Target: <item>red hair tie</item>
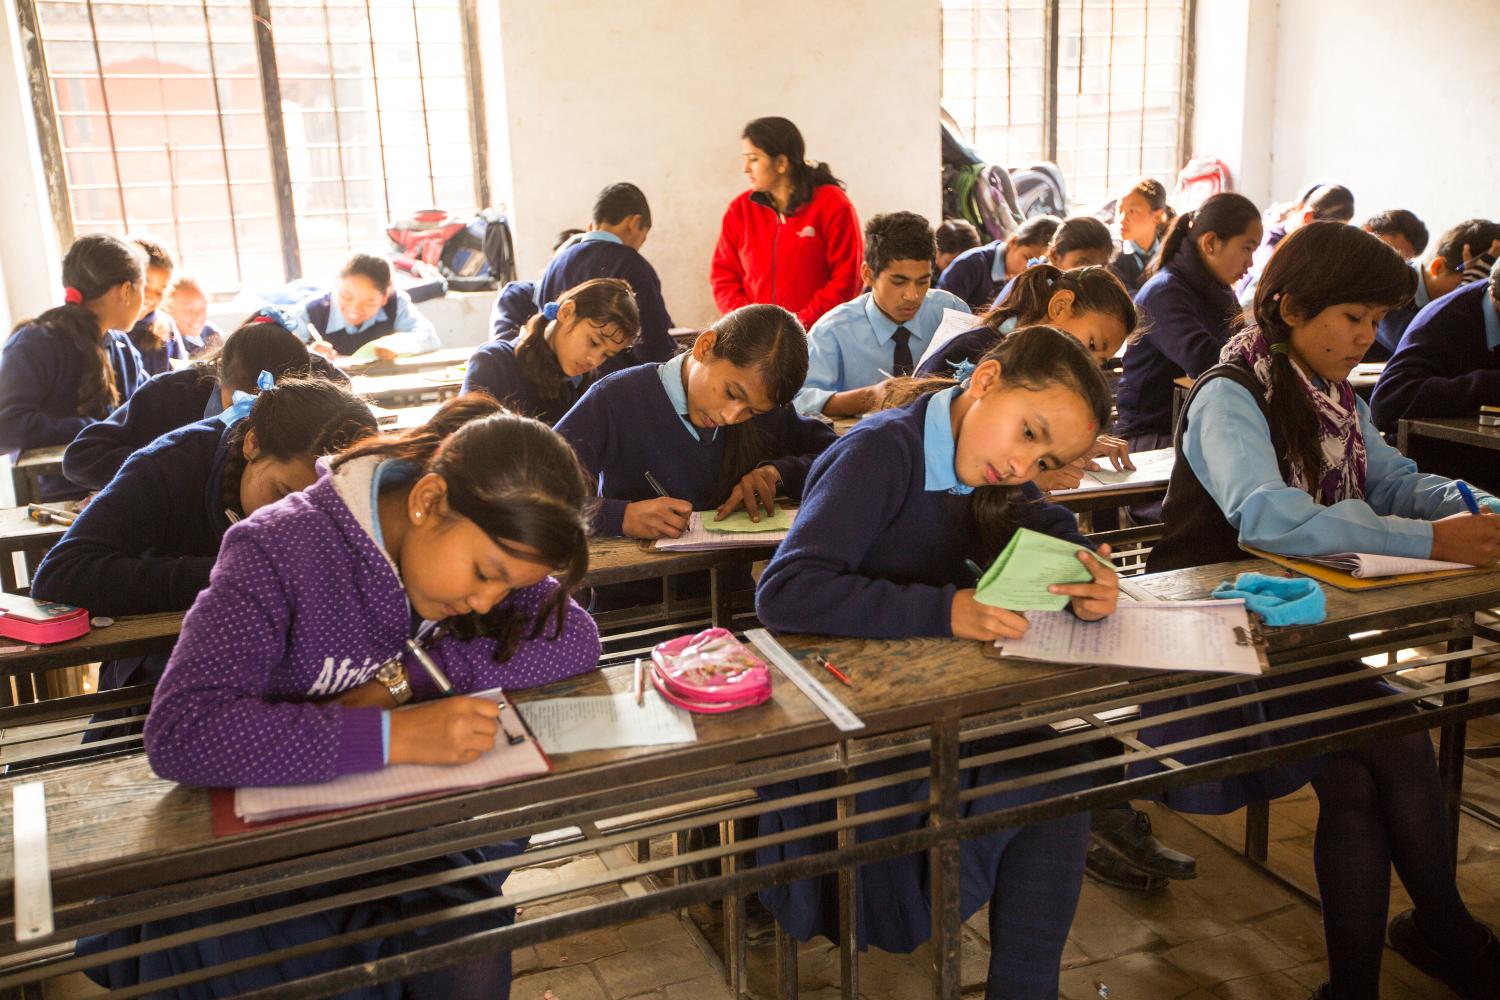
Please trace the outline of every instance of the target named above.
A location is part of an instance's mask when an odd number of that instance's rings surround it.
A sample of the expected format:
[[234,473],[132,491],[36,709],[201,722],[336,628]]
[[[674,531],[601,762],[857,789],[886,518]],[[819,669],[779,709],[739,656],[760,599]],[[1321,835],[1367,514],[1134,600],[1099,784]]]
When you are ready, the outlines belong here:
[[84,299],[82,292],[77,288],[70,286],[66,286],[64,295],[65,303],[73,305],[78,305],[83,303]]

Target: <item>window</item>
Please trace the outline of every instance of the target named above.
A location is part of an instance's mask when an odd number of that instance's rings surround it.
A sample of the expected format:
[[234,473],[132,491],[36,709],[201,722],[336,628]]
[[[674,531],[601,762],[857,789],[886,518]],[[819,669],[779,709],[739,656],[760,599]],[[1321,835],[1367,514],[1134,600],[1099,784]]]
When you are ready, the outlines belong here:
[[472,0],[21,0],[22,23],[34,25],[41,47],[32,49],[34,92],[42,134],[63,173],[54,208],[65,239],[90,229],[153,234],[171,247],[181,266],[217,294],[334,272],[352,248],[383,245],[386,222],[426,207],[470,214],[486,200],[471,54]]
[[985,160],[1013,168],[1035,160],[1054,160],[1065,175],[1069,204],[1084,212],[1093,210],[1139,176],[1153,176],[1170,185],[1182,163],[1184,88],[1193,0],[943,0],[943,105]]

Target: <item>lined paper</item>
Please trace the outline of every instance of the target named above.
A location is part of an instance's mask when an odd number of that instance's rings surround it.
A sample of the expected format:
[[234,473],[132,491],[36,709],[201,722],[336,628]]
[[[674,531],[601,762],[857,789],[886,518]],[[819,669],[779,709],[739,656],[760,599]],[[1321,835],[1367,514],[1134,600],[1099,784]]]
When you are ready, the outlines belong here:
[[995,644],[1005,655],[1058,663],[1093,664],[1179,671],[1260,674],[1265,669],[1256,648],[1241,640],[1251,634],[1247,612],[1241,599],[1150,603],[1121,603],[1109,617],[1097,622],[1083,622],[1068,611],[1027,613],[1028,630],[1020,640],[997,640]]
[[1406,574],[1475,568],[1472,564],[1459,563],[1437,560],[1366,553],[1336,553],[1331,555],[1312,557],[1296,557],[1306,561],[1340,570],[1360,579],[1386,577]]
[[647,684],[643,705],[636,705],[633,694],[624,693],[602,696],[573,697],[530,701],[518,707],[547,754],[568,753],[590,750],[697,742],[696,730],[690,713],[670,704]]
[[[1130,458],[1136,469],[1116,471],[1113,467],[1090,469],[1085,472],[1079,485],[1072,489],[1051,491],[1049,497],[1061,497],[1129,485],[1134,486],[1165,484],[1170,478],[1175,462],[1175,448],[1165,448],[1130,454]],[[1100,463],[1109,464],[1108,457],[1094,460]]]
[[935,354],[939,352],[950,342],[958,336],[983,325],[979,318],[968,312],[944,307],[942,318],[929,343],[917,361],[918,368]]
[[[762,530],[747,532],[732,532],[710,531],[705,528],[704,513],[695,511],[691,515],[688,529],[679,538],[673,539],[664,538],[656,540],[653,547],[661,551],[693,551],[772,545],[784,540],[788,530]],[[789,517],[794,518],[795,512],[789,510]]]

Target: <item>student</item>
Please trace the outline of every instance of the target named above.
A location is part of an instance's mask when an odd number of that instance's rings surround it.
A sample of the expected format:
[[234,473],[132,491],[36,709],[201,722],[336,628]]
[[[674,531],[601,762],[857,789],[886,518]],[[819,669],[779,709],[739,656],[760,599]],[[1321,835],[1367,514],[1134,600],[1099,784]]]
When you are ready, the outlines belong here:
[[[138,247],[110,235],[92,234],[77,238],[63,259],[64,303],[16,326],[0,354],[0,453],[67,444],[88,425],[105,417],[134,392],[143,378],[139,354],[124,332],[133,326],[142,309],[145,257]],[[49,475],[40,480],[41,498],[49,500],[79,497],[82,493],[61,476]]]
[[135,238],[131,241],[142,249],[147,261],[143,291],[143,313],[127,331],[141,358],[143,373],[148,377],[171,370],[171,359],[188,359],[189,352],[171,315],[160,308],[171,281],[175,265],[173,259],[159,243],[147,238]]
[[641,331],[640,318],[630,284],[619,278],[595,278],[564,292],[557,303],[549,302],[541,313],[531,318],[517,341],[492,341],[479,348],[470,358],[462,390],[486,392],[512,410],[554,425],[601,375],[601,365],[628,351]]
[[937,250],[934,267],[934,283],[936,284],[943,270],[959,255],[980,245],[979,234],[974,225],[965,219],[951,218],[943,221],[934,231]]
[[[314,350],[328,358],[351,355],[366,345],[372,345],[377,357],[388,360],[398,356],[438,350],[442,344],[431,322],[420,313],[405,292],[393,286],[391,266],[384,257],[357,252],[350,257],[341,271],[334,291],[304,301],[290,310],[298,336]],[[311,329],[316,330],[322,340],[312,336]]]
[[[367,440],[341,455],[317,483],[235,525],[224,538],[210,584],[193,605],[156,693],[145,731],[146,752],[156,773],[169,780],[205,787],[298,784],[381,770],[387,764],[453,765],[470,761],[493,746],[498,727],[496,702],[464,695],[498,687],[522,689],[595,669],[600,646],[594,622],[568,596],[587,568],[587,482],[567,446],[541,423],[505,412],[484,396],[450,400],[424,427]],[[90,970],[104,984],[121,988],[233,958],[247,958],[438,907],[490,900],[501,894],[504,875],[498,872],[319,911]],[[206,996],[245,992],[511,923],[514,911],[506,909],[226,975],[200,991]],[[496,951],[407,979],[398,991],[408,996],[468,1000],[509,995],[510,954]],[[83,954],[292,904],[314,904],[351,886],[337,883],[290,891],[80,942]],[[395,879],[439,875],[519,853],[517,842],[435,857],[360,879],[365,888]],[[443,622],[447,630],[427,648],[462,696],[445,698],[408,656],[391,666],[420,619]],[[394,995],[385,989],[348,994],[362,998]]]
[[[1223,362],[1200,378],[1178,427],[1178,459],[1168,491],[1165,534],[1147,560],[1152,571],[1240,558],[1240,543],[1298,557],[1353,550],[1491,565],[1500,559],[1500,501],[1484,495],[1490,514],[1470,516],[1453,482],[1426,474],[1382,441],[1346,378],[1374,338],[1381,312],[1410,296],[1415,278],[1396,253],[1373,236],[1343,224],[1312,222],[1287,236],[1262,275],[1253,310],[1254,323],[1225,345]],[[1443,844],[1448,843],[1444,798],[1428,732],[1418,731],[1245,775],[1168,791],[1163,798],[1175,809],[1219,814],[1288,793],[1310,780],[1320,801],[1314,855],[1331,977],[1317,995],[1334,999],[1377,996],[1392,862],[1416,906],[1390,922],[1390,943],[1411,964],[1448,982],[1463,997],[1492,997],[1500,975],[1500,943],[1464,908]],[[1282,719],[1378,696],[1387,686],[1366,680],[1289,695],[1246,708],[1158,725],[1141,733],[1143,741],[1160,746],[1217,732],[1219,726]],[[1260,737],[1269,745],[1336,732],[1347,723],[1335,719],[1298,725]],[[1357,661],[1288,675],[1278,683],[1301,684],[1322,675],[1364,670]],[[1237,743],[1172,755],[1187,765],[1239,751]],[[1236,697],[1278,680],[1222,688],[1210,698]],[[1169,711],[1199,699],[1187,698],[1153,711]]]
[[840,182],[825,163],[807,161],[803,136],[791,121],[776,116],[749,121],[742,133],[743,168],[750,185],[726,210],[711,265],[711,284],[716,305],[722,314],[752,303],[777,304],[793,312],[806,330],[825,313],[859,294],[862,249],[859,219]]
[[107,418],[87,425],[64,451],[61,472],[71,483],[90,491],[102,490],[132,454],[174,429],[218,415],[232,404],[236,393],[256,394],[261,373],[268,372],[276,379],[314,375],[347,385],[347,375],[321,357],[310,354],[289,329],[274,322],[260,320],[259,316],[233,333],[216,355],[202,359],[189,368],[163,373],[145,381],[137,391]]
[[1469,277],[1469,264],[1480,257],[1500,239],[1500,224],[1482,219],[1471,219],[1452,227],[1440,237],[1432,258],[1416,266],[1419,278],[1412,302],[1390,309],[1381,323],[1376,343],[1367,358],[1380,361],[1377,351],[1383,351],[1387,360],[1396,351],[1403,335],[1415,316],[1431,302],[1444,296],[1473,279]]
[[[598,534],[648,539],[680,537],[692,511],[716,508],[720,517],[743,507],[753,520],[773,510],[776,496],[799,498],[810,462],[836,438],[825,423],[800,417],[789,405],[808,368],[806,338],[794,316],[778,306],[754,305],[735,310],[698,336],[692,347],[663,365],[644,365],[606,377],[591,388],[557,425],[557,431],[572,444],[585,468],[598,479],[600,502],[596,518]],[[648,478],[648,473],[664,487],[667,497],[658,496]]]
[[1348,188],[1338,184],[1316,183],[1306,188],[1299,200],[1286,210],[1271,225],[1263,228],[1263,241],[1256,250],[1249,271],[1237,285],[1238,302],[1247,309],[1253,304],[1256,283],[1259,275],[1277,246],[1289,233],[1312,221],[1333,221],[1348,223],[1353,218],[1355,210],[1354,196]]
[[1029,218],[1010,236],[960,254],[942,270],[936,286],[961,298],[974,310],[986,310],[995,300],[998,292],[1013,278],[1025,271],[1029,261],[1046,253],[1047,247],[1062,220],[1048,214]]
[[1176,216],[1135,300],[1142,314],[1143,330],[1126,348],[1117,396],[1120,435],[1128,441],[1133,452],[1171,446],[1173,380],[1184,375],[1195,377],[1215,365],[1239,309],[1231,285],[1245,273],[1263,234],[1257,207],[1241,194],[1221,193],[1207,198],[1199,209]]
[[806,383],[796,395],[796,409],[805,414],[831,417],[854,416],[878,408],[884,388],[892,377],[910,375],[941,322],[944,308],[969,313],[968,305],[950,292],[931,288],[931,270],[936,251],[932,231],[923,217],[909,211],[874,216],[865,226],[862,279],[870,291],[831,310],[809,330],[809,357]]
[[196,279],[185,274],[175,277],[162,302],[161,311],[170,317],[177,330],[189,358],[198,359],[220,347],[224,340],[223,333],[207,319],[207,298]]
[[602,190],[594,203],[591,227],[576,243],[559,251],[550,262],[535,292],[537,303],[561,302],[563,293],[593,278],[622,278],[633,292],[639,314],[639,339],[633,346],[615,354],[604,364],[603,374],[641,363],[665,361],[676,352],[676,344],[670,333],[673,324],[662,296],[661,283],[654,268],[639,252],[652,227],[652,216],[645,195],[634,184],[615,183]]
[[1370,217],[1363,225],[1363,229],[1385,242],[1406,260],[1415,259],[1425,252],[1429,239],[1428,229],[1421,219],[1409,210],[1397,209],[1382,212]]
[[[529,319],[538,313],[540,307],[536,301],[536,281],[511,281],[500,290],[491,313],[490,324],[490,340],[513,339]],[[552,248],[554,255],[583,235],[584,229],[565,228],[558,233]]]
[[[1378,382],[1370,403],[1375,427],[1394,435],[1400,420],[1429,417],[1477,417],[1480,406],[1500,403],[1500,262],[1495,263],[1488,281],[1470,283],[1427,305],[1411,323]],[[1420,443],[1423,464],[1441,473],[1474,480],[1488,489],[1500,491],[1500,471],[1493,454],[1467,446],[1423,439]]]
[[[978,603],[966,559],[987,566],[1020,526],[1090,547],[1071,512],[1044,501],[1030,481],[1040,472],[1084,455],[1109,418],[1111,397],[1098,367],[1074,337],[1041,326],[1015,332],[987,355],[964,384],[937,379],[899,385],[916,399],[865,418],[822,455],[810,473],[799,516],[760,580],[756,596],[759,619],[773,630],[875,638],[954,637],[986,641],[1020,636],[1028,626],[1023,615]],[[1061,956],[1080,890],[1089,825],[1087,812],[962,841],[963,917],[990,904],[989,997],[1056,997]],[[931,935],[925,852],[859,867],[859,943],[909,953]],[[763,890],[761,897],[783,928],[799,940],[838,934],[836,895],[812,879]],[[1089,621],[1112,614],[1118,597],[1116,573],[1091,551],[1078,556],[1094,577],[1091,583],[1050,587],[1070,597],[1073,613]],[[762,815],[758,835],[766,836],[833,819],[831,802]],[[1018,777],[1050,765],[1033,756],[965,771],[962,780],[971,787]],[[858,795],[860,812],[929,799],[926,780]],[[965,803],[968,816],[1084,786],[1064,781]],[[913,814],[859,829],[861,841],[919,829],[927,817]],[[757,852],[761,866],[813,853],[813,844],[796,841]],[[827,779],[792,781],[761,791],[767,800],[817,790]],[[863,778],[914,766],[910,757],[860,769]],[[999,748],[999,741],[982,741],[964,748],[967,755]]]
[[1122,242],[1119,254],[1110,265],[1131,296],[1140,290],[1144,272],[1159,249],[1160,243],[1175,213],[1167,201],[1168,192],[1161,182],[1152,178],[1141,178],[1117,201],[1116,212]]
[[[334,453],[377,429],[368,406],[343,387],[323,379],[289,379],[231,406],[217,418],[171,430],[136,453],[85,508],[38,568],[31,589],[37,598],[85,607],[94,615],[119,616],[187,610],[208,584],[220,542],[231,523],[315,482],[317,457]],[[158,680],[168,657],[158,654],[106,663],[100,673],[100,691]]]

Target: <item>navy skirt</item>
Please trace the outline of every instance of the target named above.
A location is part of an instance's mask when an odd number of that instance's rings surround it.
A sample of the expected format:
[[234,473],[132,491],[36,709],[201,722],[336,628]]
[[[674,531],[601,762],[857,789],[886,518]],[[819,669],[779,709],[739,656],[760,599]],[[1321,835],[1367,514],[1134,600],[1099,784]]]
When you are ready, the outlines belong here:
[[[1395,688],[1376,677],[1293,694],[1141,729],[1141,741],[1155,747],[1206,736],[1239,727],[1277,721],[1307,713],[1334,708],[1396,692]],[[1315,778],[1327,760],[1323,755],[1278,763],[1257,771],[1168,790],[1155,797],[1177,811],[1201,814],[1226,814],[1254,802],[1264,802],[1289,794]],[[1411,710],[1399,708],[1365,712],[1293,726],[1171,755],[1186,765],[1209,761],[1325,735]],[[1337,675],[1363,672],[1368,669],[1358,662],[1344,662],[1298,671],[1277,677],[1241,683],[1203,694],[1189,695],[1143,707],[1144,718]],[[1132,775],[1157,773],[1164,769],[1152,762],[1134,766]]]
[[[927,851],[859,865],[856,878],[857,943],[862,950],[872,945],[888,952],[909,953],[931,937],[930,877]],[[758,896],[786,931],[801,942],[820,935],[836,941],[838,932],[837,877],[833,874],[764,888]],[[961,909],[965,921],[991,900],[996,888],[1001,856],[1021,827],[1004,829],[961,842]],[[1081,754],[1059,751],[962,770],[959,784],[966,789],[1033,774],[1086,760]],[[962,816],[973,816],[1087,788],[1090,779],[1080,776],[963,802]],[[764,814],[759,819],[759,835],[769,835],[835,819],[837,806],[830,800]],[[929,799],[929,781],[923,778],[856,795],[857,810],[867,812]],[[756,851],[756,865],[760,867],[834,849],[837,837],[825,834]],[[919,829],[927,824],[925,811],[858,827],[856,840],[861,843]],[[833,787],[832,775],[820,775],[759,789],[764,801]],[[855,781],[925,766],[927,755],[915,754],[855,769]],[[1028,739],[996,738],[963,744],[963,755],[991,752],[1024,743]]]
[[[336,908],[108,963],[85,971],[95,983],[109,989],[118,989],[309,943],[454,905],[494,898],[502,893],[503,872],[406,892],[349,907]],[[515,911],[507,908],[389,937],[375,937],[353,945],[288,959],[200,982],[162,994],[188,1000],[212,1000],[380,959],[487,929],[511,925]],[[300,903],[314,902],[342,892],[369,887],[373,878],[366,876],[291,891],[80,939],[75,952],[82,957]],[[389,882],[443,872],[522,853],[524,842],[513,842],[442,856],[379,873],[378,881]],[[339,995],[360,1000],[402,1000],[403,985],[396,979]],[[508,962],[504,982],[495,984],[494,996],[509,995]]]

